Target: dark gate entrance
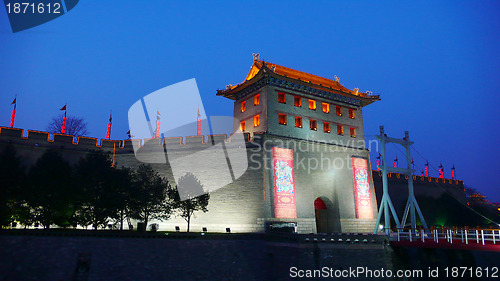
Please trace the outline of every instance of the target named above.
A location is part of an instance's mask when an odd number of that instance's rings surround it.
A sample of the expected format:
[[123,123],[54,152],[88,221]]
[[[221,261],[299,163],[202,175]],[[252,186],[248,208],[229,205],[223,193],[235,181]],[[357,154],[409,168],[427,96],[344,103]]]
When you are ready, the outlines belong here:
[[328,233],[328,213],[327,208],[323,200],[319,198],[317,198],[314,202],[315,211],[316,225],[317,233]]

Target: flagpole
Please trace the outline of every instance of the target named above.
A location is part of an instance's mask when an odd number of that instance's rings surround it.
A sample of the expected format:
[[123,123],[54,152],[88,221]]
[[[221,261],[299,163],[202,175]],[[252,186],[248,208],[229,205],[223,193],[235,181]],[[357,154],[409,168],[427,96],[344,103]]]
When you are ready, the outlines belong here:
[[108,125],[107,130],[106,139],[110,139],[110,134],[112,122],[112,111],[110,111],[110,116]]
[[61,134],[65,134],[66,130],[67,114],[67,104],[64,104],[66,105],[59,110],[64,110],[63,124],[62,125]]
[[17,93],[14,100],[12,103],[13,105],[14,103],[14,108],[12,112],[10,126],[11,128],[14,127],[15,117],[16,113],[17,101]]

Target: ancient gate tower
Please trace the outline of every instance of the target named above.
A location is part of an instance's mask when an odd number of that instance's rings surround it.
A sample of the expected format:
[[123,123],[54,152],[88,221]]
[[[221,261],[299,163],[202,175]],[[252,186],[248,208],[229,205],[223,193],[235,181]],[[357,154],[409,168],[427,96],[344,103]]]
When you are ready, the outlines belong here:
[[[257,145],[255,149],[249,148],[263,164],[258,178],[249,184],[261,186],[263,205],[263,217],[257,218],[259,226],[270,227],[279,227],[283,225],[296,225],[299,233],[320,232],[372,232],[377,214],[377,206],[370,167],[369,152],[365,145],[362,108],[380,99],[369,92],[361,93],[358,89],[350,90],[341,85],[338,78],[331,80],[260,60],[258,55],[254,55],[253,65],[243,83],[235,85],[229,85],[223,90],[218,90],[217,95],[234,100],[234,116],[239,122],[238,126],[243,132],[247,132]],[[249,155],[251,166],[253,161]]]

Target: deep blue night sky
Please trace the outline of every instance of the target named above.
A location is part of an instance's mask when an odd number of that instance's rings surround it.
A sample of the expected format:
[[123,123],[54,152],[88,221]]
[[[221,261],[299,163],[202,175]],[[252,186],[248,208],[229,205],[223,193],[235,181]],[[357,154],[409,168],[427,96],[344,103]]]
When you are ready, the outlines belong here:
[[[134,102],[157,89],[191,78],[196,78],[208,115],[232,115],[232,101],[215,96],[216,90],[243,81],[252,63],[251,53],[259,52],[262,59],[292,68],[330,78],[337,74],[345,86],[381,95],[382,100],[363,109],[366,138],[378,134],[378,125],[385,125],[388,135],[402,138],[404,130],[409,130],[416,149],[426,157],[436,169],[441,161],[449,178],[451,165],[455,164],[457,178],[480,191],[493,201],[500,201],[498,169],[499,110],[495,106],[500,85],[500,1],[394,1],[330,1],[326,2],[272,1],[232,2],[214,1],[185,3],[181,1],[82,1],[67,14],[46,24],[15,34],[11,32],[5,9],[0,7],[0,125],[9,126],[12,99],[18,94],[16,128],[44,130],[50,119],[60,113],[59,108],[68,102],[68,114],[86,117],[92,137],[104,138],[110,109],[114,110],[112,139],[124,139],[128,130],[127,111]],[[403,157],[394,147],[389,147],[388,158]],[[424,160],[415,153],[414,157],[418,170],[423,168]],[[431,169],[431,175],[437,176],[437,172]]]

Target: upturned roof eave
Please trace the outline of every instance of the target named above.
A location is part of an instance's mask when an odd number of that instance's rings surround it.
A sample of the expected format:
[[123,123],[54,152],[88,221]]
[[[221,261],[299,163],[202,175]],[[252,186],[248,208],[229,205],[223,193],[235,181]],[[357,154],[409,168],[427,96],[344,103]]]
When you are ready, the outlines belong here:
[[264,62],[263,66],[262,66],[257,74],[248,80],[224,90],[217,90],[217,96],[223,96],[235,100],[236,98],[234,94],[242,90],[268,76],[280,79],[288,80],[288,81],[300,84],[329,92],[333,94],[343,95],[344,96],[361,100],[364,107],[376,101],[380,100],[380,96],[376,95],[365,97],[358,95],[354,95],[349,92],[347,92],[340,90],[334,89],[320,85],[318,85],[299,79],[292,78],[285,75],[280,75],[276,73],[267,67]]

